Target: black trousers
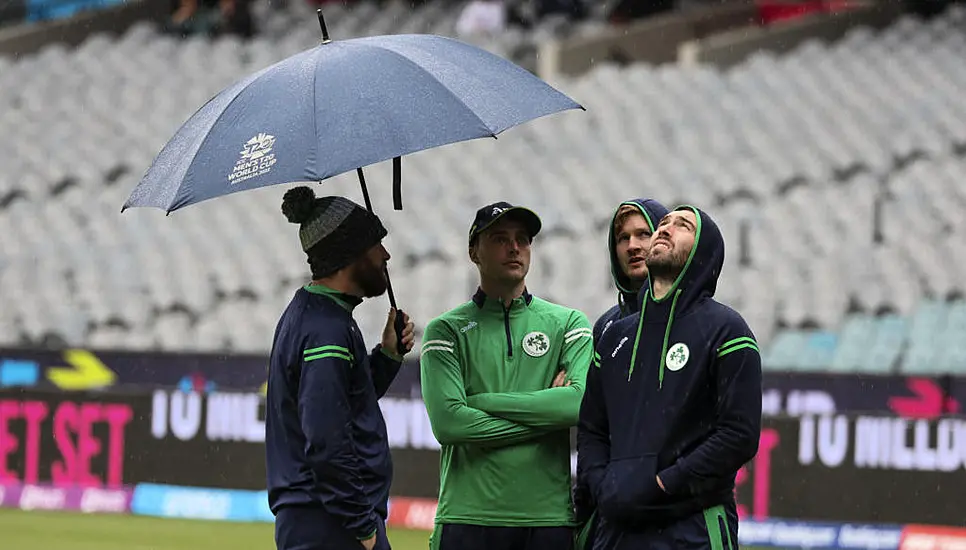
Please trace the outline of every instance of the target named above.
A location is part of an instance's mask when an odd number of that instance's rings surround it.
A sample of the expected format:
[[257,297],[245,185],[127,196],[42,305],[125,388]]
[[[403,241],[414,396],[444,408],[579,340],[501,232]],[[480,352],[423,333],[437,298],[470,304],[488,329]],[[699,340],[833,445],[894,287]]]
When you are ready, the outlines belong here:
[[569,527],[502,527],[459,524],[439,524],[431,537],[430,550],[573,550],[574,542],[574,530]]
[[[319,507],[302,507],[292,506],[280,509],[276,515],[275,528],[275,537],[277,550],[363,550],[363,544],[345,530],[337,520]],[[375,550],[391,550],[383,522],[379,522]]]
[[716,506],[663,527],[637,530],[629,530],[618,528],[607,522],[606,518],[601,518],[597,528],[593,542],[587,544],[594,550],[738,550],[738,521],[736,508],[734,503]]

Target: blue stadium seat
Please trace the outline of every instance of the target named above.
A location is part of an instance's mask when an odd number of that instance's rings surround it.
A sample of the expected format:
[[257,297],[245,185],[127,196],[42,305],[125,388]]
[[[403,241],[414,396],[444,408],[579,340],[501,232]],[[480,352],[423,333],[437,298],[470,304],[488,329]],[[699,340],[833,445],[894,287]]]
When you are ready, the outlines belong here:
[[898,315],[887,315],[874,320],[874,334],[871,346],[860,362],[858,370],[862,372],[877,373],[887,373],[893,371],[901,354],[909,327],[909,323],[907,319]]
[[772,342],[762,350],[763,355],[762,360],[763,368],[780,371],[796,370],[799,364],[799,360],[809,341],[808,332],[796,330],[783,330],[776,334]]
[[864,315],[853,315],[847,319],[840,333],[840,337],[836,351],[829,365],[829,370],[836,372],[854,372],[862,370],[867,356],[875,341],[877,329],[876,320],[870,316]]
[[932,300],[928,300],[920,302],[911,320],[910,327],[905,343],[907,347],[900,363],[899,371],[908,374],[918,374],[931,373],[938,370],[942,345],[941,336],[945,329],[949,315],[949,307],[945,303]]
[[934,364],[936,372],[951,373],[961,373],[966,372],[966,327],[966,301],[958,301],[947,304],[947,321],[940,331],[937,340],[937,356]]
[[827,370],[835,355],[838,345],[839,335],[834,332],[821,330],[809,331],[807,342],[803,350],[797,365],[800,370],[811,371],[820,371]]

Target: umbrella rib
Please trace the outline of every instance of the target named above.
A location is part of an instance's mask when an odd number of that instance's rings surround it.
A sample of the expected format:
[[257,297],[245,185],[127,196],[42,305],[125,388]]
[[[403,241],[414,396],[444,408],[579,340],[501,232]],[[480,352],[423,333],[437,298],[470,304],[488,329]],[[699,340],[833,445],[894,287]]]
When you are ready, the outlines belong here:
[[[197,154],[205,145],[210,140],[212,135],[210,129],[216,126],[229,109],[238,99],[246,89],[253,85],[265,75],[285,62],[283,60],[261,70],[248,77],[246,83],[244,79],[235,84],[242,84],[231,98],[217,114],[207,126],[208,130],[202,133],[203,137],[197,144],[190,149],[191,162],[188,163],[185,169],[185,176],[190,171],[197,159]],[[181,185],[175,193],[168,206],[169,212],[181,207],[177,202],[178,197],[185,188]],[[214,100],[217,95],[210,99],[208,103]]]

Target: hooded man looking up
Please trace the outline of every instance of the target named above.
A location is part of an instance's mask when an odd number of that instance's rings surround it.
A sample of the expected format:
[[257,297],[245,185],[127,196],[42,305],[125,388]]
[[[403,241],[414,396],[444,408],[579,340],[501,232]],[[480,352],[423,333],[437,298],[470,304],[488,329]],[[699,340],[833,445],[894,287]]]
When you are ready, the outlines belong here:
[[[370,352],[351,312],[366,298],[378,296],[387,290],[385,267],[390,257],[381,241],[388,233],[375,215],[342,196],[316,198],[311,188],[300,186],[285,192],[281,209],[290,222],[300,224],[299,238],[312,272],[312,281],[296,290],[277,327],[270,356],[266,409],[266,456],[269,506],[276,518],[275,540],[278,550],[390,550],[385,531],[392,464],[385,422],[378,404],[399,371],[402,359],[398,352],[394,322],[397,311],[390,309],[380,343]],[[401,339],[406,352],[413,347],[413,323],[402,313],[405,323]]]
[[639,312],[614,323],[599,340],[581,408],[578,429],[578,473],[595,500],[600,521],[592,548],[599,550],[642,548],[660,549],[737,549],[737,514],[733,491],[736,474],[757,453],[761,422],[761,368],[758,348],[752,332],[739,313],[712,299],[724,261],[724,242],[715,222],[704,212],[692,206],[679,207],[661,219],[645,256],[650,278]]

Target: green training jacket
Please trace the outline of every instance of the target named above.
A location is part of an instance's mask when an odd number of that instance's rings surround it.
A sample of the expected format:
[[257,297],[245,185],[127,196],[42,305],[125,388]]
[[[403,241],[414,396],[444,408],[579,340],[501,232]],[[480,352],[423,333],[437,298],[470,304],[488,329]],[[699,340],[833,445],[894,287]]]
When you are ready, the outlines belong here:
[[[499,526],[575,526],[571,501],[570,428],[577,424],[587,371],[593,357],[591,324],[584,313],[524,293],[507,307],[478,290],[473,299],[430,321],[424,334],[420,362],[422,394],[434,434],[441,445],[440,488],[436,522]],[[561,368],[568,373],[569,387],[549,388]]]

